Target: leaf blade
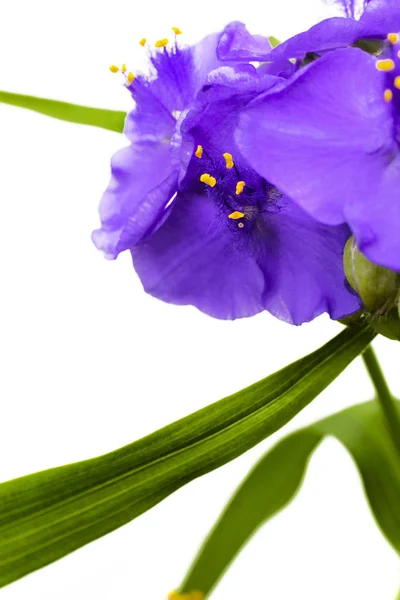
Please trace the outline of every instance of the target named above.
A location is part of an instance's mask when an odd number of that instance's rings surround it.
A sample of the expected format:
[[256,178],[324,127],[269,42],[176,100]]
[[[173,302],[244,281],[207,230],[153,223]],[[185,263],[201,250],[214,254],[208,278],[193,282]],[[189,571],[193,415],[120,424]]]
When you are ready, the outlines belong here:
[[0,485],[0,587],[8,584],[22,576],[53,561],[128,522],[189,481],[218,467],[238,456],[281,427],[310,402],[370,343],[375,335],[371,329],[363,328],[356,330],[347,329],[320,349],[259,382],[213,404],[121,449],[100,457],[23,477]]
[[106,109],[96,108],[33,96],[0,91],[0,102],[10,105],[34,111],[56,119],[74,123],[92,126],[122,133],[126,114],[125,112]]
[[[359,471],[370,506],[378,526],[396,551],[400,554],[400,514],[398,510],[400,503],[400,468],[398,464],[396,451],[389,436],[377,402],[372,401],[356,405],[291,434],[279,442],[258,462],[233,495],[193,562],[181,586],[181,591],[200,590],[207,595],[213,589],[236,556],[259,527],[287,505],[296,495],[312,454],[325,436],[333,435],[345,446],[352,456]],[[286,488],[282,488],[282,480],[286,483]],[[264,484],[269,480],[269,487]]]

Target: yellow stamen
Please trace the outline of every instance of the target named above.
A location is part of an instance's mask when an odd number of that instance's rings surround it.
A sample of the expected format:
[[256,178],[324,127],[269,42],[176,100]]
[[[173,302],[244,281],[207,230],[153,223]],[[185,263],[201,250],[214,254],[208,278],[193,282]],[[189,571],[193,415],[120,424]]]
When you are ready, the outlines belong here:
[[396,76],[394,80],[394,86],[397,88],[395,89],[400,89],[400,76]]
[[216,180],[214,177],[210,176],[210,174],[205,173],[201,175],[200,180],[203,183],[211,187],[214,187],[216,184]]
[[161,48],[165,47],[168,43],[168,39],[166,38],[159,40],[155,43],[155,47],[157,48]]
[[394,61],[391,59],[381,59],[376,62],[376,68],[381,71],[387,72],[392,71],[395,67]]
[[232,156],[233,155],[227,152],[223,154],[224,159],[225,157],[226,164],[226,168],[229,169],[233,168],[234,164]]
[[146,38],[142,38],[139,43],[142,47],[144,47],[146,43],[147,39],[146,41]]
[[172,27],[172,29],[176,35],[178,35],[182,34],[182,31],[177,27]]
[[245,186],[246,185],[244,181],[238,181],[236,185],[236,195],[240,195],[242,193]]
[[203,147],[200,145],[198,145],[195,154],[195,156],[200,159],[201,157],[202,159],[203,151]]
[[192,591],[189,595],[189,599],[187,600],[204,600],[204,594],[200,591]]
[[393,98],[393,94],[392,90],[388,89],[387,88],[384,92],[384,99],[386,102],[390,102]]
[[243,228],[244,227],[244,223],[243,222],[239,222],[238,225],[239,228]]
[[133,73],[131,72],[129,72],[127,76],[128,85],[129,84],[130,84],[134,81],[135,77]]
[[109,68],[109,69],[112,73],[116,73],[120,70],[119,69],[116,65],[111,65]]
[[121,70],[124,74],[125,73],[127,69],[125,62],[123,65],[122,63]]
[[387,39],[393,44],[396,44],[398,42],[399,38],[398,34],[396,33],[390,33],[387,35]]
[[228,216],[229,219],[237,220],[242,218],[245,216],[243,212],[235,211],[231,213]]
[[174,591],[170,592],[167,597],[167,600],[179,600],[180,596],[180,595],[175,589]]

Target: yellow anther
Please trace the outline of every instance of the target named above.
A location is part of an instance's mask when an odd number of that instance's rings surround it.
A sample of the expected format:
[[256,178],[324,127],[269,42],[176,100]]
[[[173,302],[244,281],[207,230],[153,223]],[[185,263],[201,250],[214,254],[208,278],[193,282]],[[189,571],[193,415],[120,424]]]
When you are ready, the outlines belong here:
[[246,185],[244,181],[238,181],[236,185],[236,195],[240,195],[242,193],[245,186]]
[[120,70],[119,69],[116,65],[111,65],[109,68],[109,69],[112,73],[116,73]]
[[127,69],[125,62],[123,65],[122,63],[121,69],[122,73],[125,73]]
[[399,38],[398,34],[396,33],[390,33],[387,35],[387,39],[393,44],[396,44],[398,42]]
[[131,72],[129,72],[127,76],[127,80],[129,85],[134,81],[135,77],[133,73]]
[[167,600],[179,600],[180,596],[180,595],[175,589],[174,591],[170,592],[167,597]]
[[223,154],[224,159],[225,157],[226,164],[226,168],[229,169],[233,168],[234,164],[233,157],[232,159],[232,154],[226,152],[226,153]]
[[192,591],[189,595],[189,599],[187,600],[204,600],[205,596],[204,595],[201,591]]
[[200,145],[198,145],[195,154],[195,156],[200,159],[201,157],[202,159],[203,151],[203,147]]
[[182,34],[182,31],[177,27],[172,27],[172,29],[176,35],[178,35]]
[[244,227],[244,223],[243,222],[239,222],[238,225],[239,228],[243,228]]
[[210,174],[205,173],[201,175],[200,180],[203,183],[211,187],[214,187],[216,184],[216,179],[212,176],[210,176]]
[[400,91],[400,76],[396,76],[394,80],[394,87],[395,85],[396,89],[399,89]]
[[392,71],[395,67],[394,61],[391,59],[381,59],[376,62],[376,68],[381,71],[387,72]]
[[147,39],[146,41],[146,38],[142,38],[139,43],[142,47],[144,47],[146,43]]
[[165,47],[168,43],[168,39],[166,38],[159,40],[155,43],[155,47],[157,48],[161,48]]
[[387,102],[391,102],[391,101],[393,98],[393,94],[392,90],[388,89],[387,88],[384,92],[384,100]]
[[231,212],[228,216],[229,219],[237,220],[242,218],[245,216],[243,212],[237,211]]

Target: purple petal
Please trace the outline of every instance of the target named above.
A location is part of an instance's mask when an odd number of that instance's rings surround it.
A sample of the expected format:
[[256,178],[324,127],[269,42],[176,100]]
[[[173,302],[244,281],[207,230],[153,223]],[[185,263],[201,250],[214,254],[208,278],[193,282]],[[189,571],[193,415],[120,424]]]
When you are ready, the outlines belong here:
[[400,158],[398,154],[395,159],[388,165],[375,191],[364,198],[358,197],[345,207],[345,215],[352,228],[361,251],[372,261],[400,272],[400,204],[399,200],[400,178]]
[[326,311],[334,320],[355,312],[360,308],[360,299],[351,293],[346,285],[343,270],[343,248],[350,234],[346,226],[329,226],[318,223],[287,198],[281,210],[273,216],[273,222],[266,225],[270,230],[266,239],[265,251],[260,260],[267,282],[264,297],[265,308],[277,317],[290,323],[299,324],[309,321]]
[[362,23],[353,19],[342,17],[333,17],[322,21],[309,29],[308,31],[298,34],[274,48],[270,54],[269,60],[297,58],[303,58],[307,52],[311,52],[320,53],[342,47],[346,47],[350,45],[360,38],[364,36],[366,32],[365,27]]
[[220,222],[216,206],[210,198],[200,195],[178,195],[175,201],[169,218],[156,233],[131,250],[134,265],[146,292],[164,301],[180,305],[192,305],[211,316],[222,319],[232,319],[254,315],[263,310],[262,297],[264,286],[264,276],[252,257],[235,252],[230,230]]
[[271,49],[271,45],[267,37],[259,35],[251,35],[247,30],[244,24],[238,21],[231,23],[225,28],[220,37],[217,50],[218,58],[222,61],[243,61],[247,62],[254,61],[263,61],[267,60]]
[[281,92],[267,94],[253,103],[243,112],[236,135],[236,140],[241,151],[250,163],[258,172],[320,221],[337,225],[345,221],[344,207],[356,199],[373,194],[391,152],[392,123],[390,109],[383,99],[383,80],[379,71],[375,67],[375,59],[362,51],[355,49],[346,49],[331,53],[313,63]]
[[363,14],[360,19],[360,21],[366,29],[365,33],[366,37],[386,37],[387,34],[393,32],[398,32],[400,29],[400,4],[399,0],[371,0],[368,4]]
[[230,319],[250,316],[266,309],[279,318],[295,324],[311,320],[323,312],[329,312],[333,318],[339,318],[359,309],[359,299],[345,287],[342,265],[342,251],[349,234],[347,227],[330,227],[319,224],[290,202],[278,213],[259,223],[256,233],[262,232],[260,239],[249,240],[247,245],[243,246],[220,216],[214,203],[206,195],[178,195],[168,219],[159,230],[131,250],[135,268],[147,292],[160,299],[175,304],[190,304],[215,318]]
[[157,142],[172,136],[176,124],[176,120],[169,109],[163,102],[162,97],[158,97],[153,85],[141,77],[137,77],[130,86],[132,95],[136,104],[135,108],[128,114],[125,123],[124,132],[131,142]]
[[161,142],[156,144],[139,144],[121,149],[114,156],[112,160],[112,179],[101,200],[99,209],[102,226],[92,234],[93,241],[97,248],[103,251],[107,258],[116,258],[120,252],[130,248],[156,228],[163,219],[166,206],[177,189],[177,173],[171,169],[169,154],[169,143]]

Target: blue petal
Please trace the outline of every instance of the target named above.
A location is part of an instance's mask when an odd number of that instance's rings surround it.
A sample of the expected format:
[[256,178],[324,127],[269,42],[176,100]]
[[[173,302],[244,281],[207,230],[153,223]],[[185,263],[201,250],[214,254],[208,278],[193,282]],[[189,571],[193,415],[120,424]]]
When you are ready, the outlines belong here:
[[313,63],[281,91],[265,95],[251,104],[243,111],[236,136],[239,148],[254,169],[300,205],[315,218],[325,223],[338,224],[346,221],[344,207],[348,204],[368,197],[374,189],[392,152],[392,122],[390,108],[383,100],[384,81],[381,74],[375,67],[375,59],[362,51],[355,49],[343,49],[329,54]]
[[347,47],[366,34],[366,27],[359,21],[353,19],[341,17],[333,17],[322,21],[309,29],[308,31],[298,34],[279,45],[271,51],[269,60],[297,58],[303,58],[307,52],[320,53],[342,47]]
[[259,35],[251,35],[247,30],[243,23],[237,21],[231,23],[225,28],[220,37],[217,50],[218,58],[222,61],[242,61],[246,62],[255,61],[263,61],[267,60],[271,49],[271,45],[267,37]]
[[362,23],[365,28],[365,37],[380,37],[384,38],[388,33],[400,31],[400,4],[399,0],[371,0],[368,4],[363,14],[360,19],[360,23]]
[[97,248],[103,251],[107,258],[116,258],[120,252],[130,248],[144,237],[152,232],[163,220],[166,207],[177,188],[177,172],[172,170],[169,157],[169,144],[162,142],[151,144],[139,144],[121,149],[114,156],[112,160],[112,179],[101,200],[99,209],[102,226],[92,234],[93,241]]
[[168,219],[156,233],[131,250],[135,269],[139,276],[146,292],[164,301],[180,305],[192,305],[209,315],[221,319],[232,319],[254,315],[263,310],[262,296],[264,287],[264,276],[252,257],[235,251],[230,230],[220,221],[217,208],[213,201],[205,195],[190,194],[178,194]]

